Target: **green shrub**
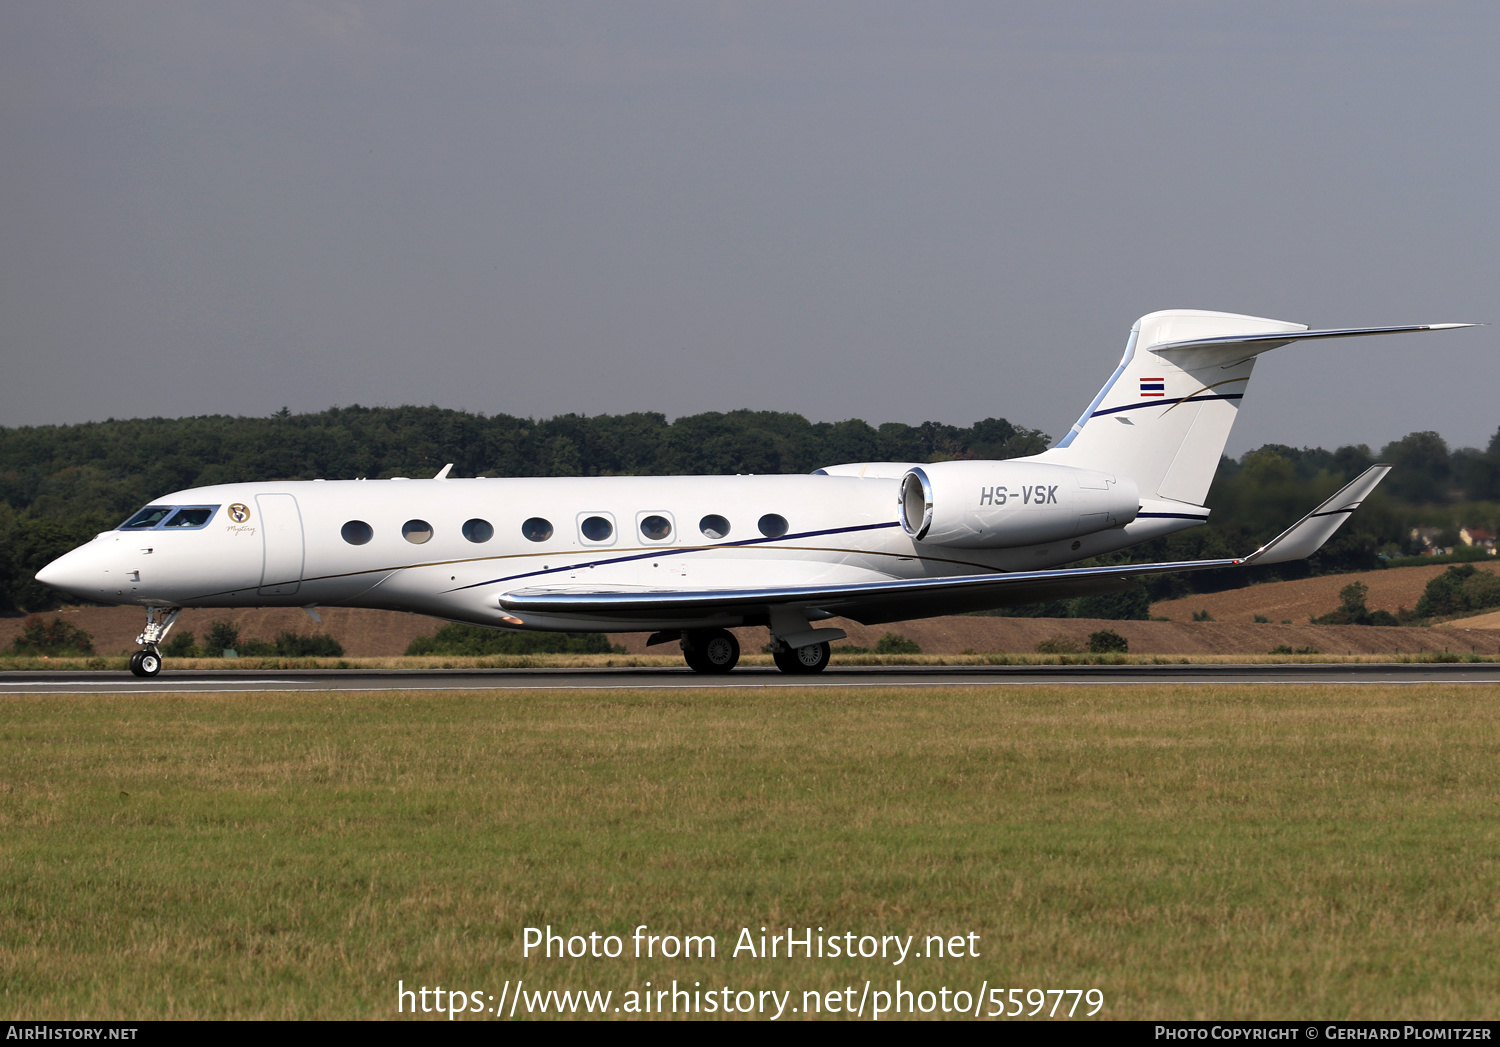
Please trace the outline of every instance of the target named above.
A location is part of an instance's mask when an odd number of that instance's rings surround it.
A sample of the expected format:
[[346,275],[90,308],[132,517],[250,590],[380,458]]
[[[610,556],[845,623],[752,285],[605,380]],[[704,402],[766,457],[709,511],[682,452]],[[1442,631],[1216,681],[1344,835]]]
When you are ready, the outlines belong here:
[[336,639],[326,634],[309,634],[304,636],[294,631],[289,630],[279,633],[274,642],[275,653],[282,657],[341,657],[344,653],[343,647]]
[[526,633],[504,632],[476,626],[451,623],[442,627],[433,636],[415,638],[405,651],[406,655],[451,655],[468,656],[513,655],[545,653],[590,654],[625,653],[623,647],[611,645],[604,633]]
[[160,650],[165,657],[184,658],[202,657],[202,652],[195,642],[195,634],[189,631],[174,633],[171,638]]
[[1197,622],[1207,622],[1215,620],[1207,609],[1197,611],[1192,613],[1192,621]]
[[1340,607],[1326,615],[1310,618],[1311,624],[1334,625],[1348,624],[1363,625],[1394,625],[1399,624],[1395,616],[1384,610],[1372,612],[1367,607],[1368,586],[1364,582],[1354,581],[1340,590]]
[[203,645],[204,655],[210,657],[220,657],[225,649],[237,650],[240,644],[238,627],[227,621],[216,621],[211,624]]
[[46,621],[39,615],[32,615],[25,620],[22,632],[11,642],[9,652],[16,655],[40,656],[77,655],[93,653],[92,635],[56,617]]
[[1047,654],[1077,654],[1084,653],[1084,648],[1078,641],[1070,637],[1058,635],[1042,640],[1035,647],[1036,653]]
[[1091,633],[1088,639],[1088,649],[1090,653],[1128,653],[1129,647],[1127,639],[1110,628]]
[[1070,617],[1120,620],[1148,620],[1150,616],[1150,600],[1145,590],[1137,586],[1121,592],[1094,595],[1077,598],[1071,603]]
[[1500,605],[1500,578],[1490,571],[1481,571],[1469,562],[1449,567],[1446,571],[1430,580],[1415,609],[1416,618],[1427,618],[1460,614],[1467,611]]
[[916,642],[894,633],[886,633],[880,639],[873,650],[875,654],[921,654],[921,648]]

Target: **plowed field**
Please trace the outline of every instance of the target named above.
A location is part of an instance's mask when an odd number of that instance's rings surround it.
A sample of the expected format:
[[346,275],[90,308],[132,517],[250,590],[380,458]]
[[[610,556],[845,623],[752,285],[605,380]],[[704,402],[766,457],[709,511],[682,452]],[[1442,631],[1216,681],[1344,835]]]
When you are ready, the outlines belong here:
[[[889,631],[917,642],[926,654],[995,653],[1031,653],[1042,640],[1062,636],[1084,644],[1092,631],[1109,628],[1124,636],[1135,654],[1266,654],[1276,647],[1309,648],[1328,654],[1452,652],[1500,654],[1500,628],[1471,628],[1456,637],[1451,629],[1389,628],[1308,625],[1305,614],[1298,625],[1251,624],[1248,612],[1233,620],[1160,622],[951,616],[871,627],[837,618],[821,624],[844,629],[850,636],[845,643],[872,648]],[[442,623],[430,618],[393,612],[320,607],[321,625],[297,609],[185,610],[176,628],[193,631],[200,640],[215,619],[235,621],[243,637],[272,640],[279,631],[328,632],[342,643],[348,657],[400,656],[414,637],[433,633]],[[134,608],[72,608],[52,613],[91,633],[97,653],[111,655],[135,649],[134,639],[143,624],[143,612]],[[744,652],[758,652],[769,638],[764,628],[736,629]],[[633,653],[645,653],[646,633],[612,634],[611,639]],[[1234,596],[1260,595],[1255,589],[1187,600],[1183,619],[1208,601]],[[22,618],[0,619],[0,649],[22,629]],[[675,654],[675,644],[651,648],[652,653]],[[1256,587],[1263,590],[1307,584],[1296,582]],[[1336,581],[1345,586],[1350,576],[1312,581]],[[1337,603],[1337,587],[1328,608]]]
[[[1413,609],[1429,581],[1446,570],[1450,564],[1436,564],[1351,574],[1331,575],[1293,581],[1263,584],[1230,591],[1159,602],[1153,605],[1151,614],[1179,621],[1191,621],[1194,612],[1207,610],[1217,622],[1252,622],[1256,613],[1268,618],[1275,624],[1288,619],[1294,624],[1306,624],[1310,618],[1326,614],[1340,606],[1339,592],[1354,581],[1364,582],[1369,588],[1367,604],[1371,610],[1382,609],[1395,613],[1401,608]],[[1482,570],[1496,570],[1496,565],[1479,565]]]

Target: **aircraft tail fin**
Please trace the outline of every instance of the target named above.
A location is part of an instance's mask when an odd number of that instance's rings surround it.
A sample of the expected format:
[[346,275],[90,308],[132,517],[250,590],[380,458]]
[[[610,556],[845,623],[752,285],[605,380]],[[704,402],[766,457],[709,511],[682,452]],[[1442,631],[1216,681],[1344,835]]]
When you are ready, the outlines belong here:
[[1038,457],[1061,464],[1126,476],[1135,481],[1142,495],[1202,506],[1235,420],[1258,354],[1293,342],[1447,329],[1476,325],[1452,324],[1310,330],[1306,325],[1254,316],[1198,310],[1166,310],[1145,315],[1133,326],[1122,362],[1074,426],[1056,446]]

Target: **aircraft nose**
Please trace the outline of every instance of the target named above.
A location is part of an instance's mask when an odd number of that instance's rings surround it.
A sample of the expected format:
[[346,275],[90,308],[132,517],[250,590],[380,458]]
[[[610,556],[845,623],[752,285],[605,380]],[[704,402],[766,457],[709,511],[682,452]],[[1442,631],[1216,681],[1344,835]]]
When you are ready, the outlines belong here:
[[102,572],[95,557],[86,552],[86,547],[81,547],[63,555],[46,565],[34,576],[39,582],[77,596],[97,597],[103,586]]

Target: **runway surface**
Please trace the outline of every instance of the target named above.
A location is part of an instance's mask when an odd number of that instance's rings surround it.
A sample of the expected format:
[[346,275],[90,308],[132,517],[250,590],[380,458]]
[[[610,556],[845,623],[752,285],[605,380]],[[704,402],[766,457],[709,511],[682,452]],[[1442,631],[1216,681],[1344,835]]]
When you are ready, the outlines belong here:
[[768,668],[742,668],[724,676],[701,675],[684,668],[378,670],[166,671],[154,679],[140,679],[118,672],[19,672],[0,675],[0,693],[131,693],[240,691],[413,690],[666,689],[797,687],[894,687],[1167,684],[1327,684],[1350,685],[1448,683],[1500,684],[1500,663],[1254,665],[906,666],[837,667],[814,676],[789,676]]

